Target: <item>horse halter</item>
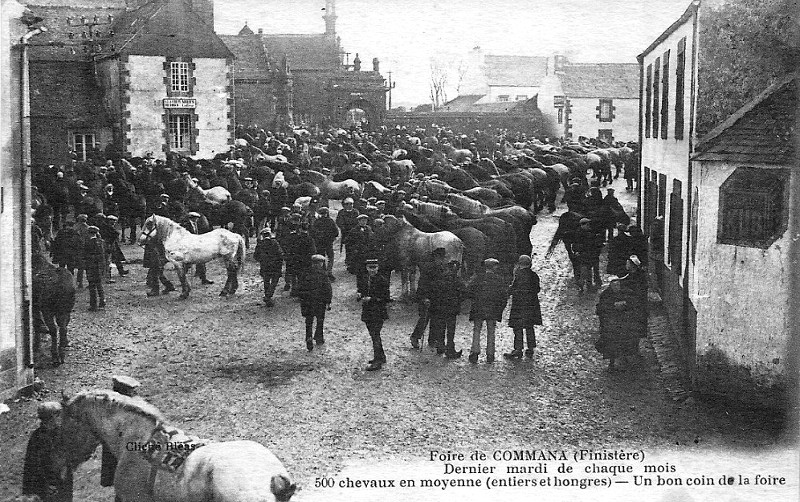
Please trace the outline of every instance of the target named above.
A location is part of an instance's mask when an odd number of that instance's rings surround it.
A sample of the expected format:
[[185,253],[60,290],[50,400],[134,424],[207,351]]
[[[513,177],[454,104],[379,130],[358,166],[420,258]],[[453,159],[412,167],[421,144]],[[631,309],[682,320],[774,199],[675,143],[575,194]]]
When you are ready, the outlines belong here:
[[144,227],[143,228],[141,234],[145,236],[145,241],[148,241],[151,237],[153,233],[157,232],[157,226],[156,222],[154,218],[151,217],[146,220],[147,223],[148,221],[152,222],[152,227],[149,231],[145,232]]

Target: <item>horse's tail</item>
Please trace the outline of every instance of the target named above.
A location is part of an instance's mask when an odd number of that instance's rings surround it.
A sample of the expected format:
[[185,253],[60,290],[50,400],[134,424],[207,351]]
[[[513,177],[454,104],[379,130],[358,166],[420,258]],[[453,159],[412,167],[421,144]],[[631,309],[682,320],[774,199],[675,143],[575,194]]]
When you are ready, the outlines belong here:
[[235,263],[238,271],[242,273],[244,269],[245,255],[245,242],[244,237],[238,234],[237,247],[235,257]]
[[295,492],[297,487],[295,483],[292,483],[285,475],[277,474],[272,476],[270,486],[271,491],[275,497],[276,501],[281,502],[288,502]]

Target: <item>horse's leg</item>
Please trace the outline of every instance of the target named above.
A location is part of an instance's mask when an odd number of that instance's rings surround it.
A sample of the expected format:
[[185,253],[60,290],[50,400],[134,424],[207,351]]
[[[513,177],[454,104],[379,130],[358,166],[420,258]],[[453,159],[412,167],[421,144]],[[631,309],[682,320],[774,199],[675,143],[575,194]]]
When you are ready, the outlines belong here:
[[187,277],[187,271],[190,265],[185,264],[175,268],[181,283],[182,292],[178,299],[187,299],[189,295],[190,290],[190,286]]
[[237,268],[235,264],[230,264],[227,269],[229,275],[231,278],[231,282],[229,290],[229,294],[234,294],[237,290],[239,285],[238,278],[238,272]]
[[47,326],[51,340],[51,359],[53,366],[57,366],[61,364],[61,360],[59,352],[58,333],[58,327],[55,321],[55,313],[51,312],[43,312],[44,316],[44,320]]
[[226,268],[227,276],[225,284],[221,292],[220,291],[220,296],[226,296],[231,293],[231,289],[232,281],[231,271],[233,264],[226,263]]
[[416,295],[416,274],[417,268],[415,265],[411,265],[409,272],[409,279],[408,283],[409,287],[409,294],[413,299]]
[[58,331],[59,339],[58,350],[59,362],[64,364],[65,356],[65,349],[68,345],[67,330],[70,319],[70,311],[65,312],[61,312],[56,315],[56,322],[58,326]]
[[406,302],[409,300],[408,287],[408,272],[405,267],[401,267],[400,271],[401,279],[401,297],[402,301]]

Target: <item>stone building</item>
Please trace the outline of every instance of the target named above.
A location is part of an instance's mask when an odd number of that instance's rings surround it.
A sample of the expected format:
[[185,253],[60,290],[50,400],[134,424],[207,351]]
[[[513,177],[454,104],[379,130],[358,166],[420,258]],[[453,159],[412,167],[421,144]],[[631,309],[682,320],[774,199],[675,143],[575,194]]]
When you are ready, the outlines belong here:
[[213,30],[213,5],[210,0],[161,0],[121,2],[99,0],[88,2],[91,7],[74,7],[49,3],[43,6],[31,5],[31,10],[43,19],[49,30],[47,44],[31,48],[31,117],[33,160],[35,164],[65,163],[73,153],[76,160],[85,160],[98,148],[109,156],[143,156],[149,151],[158,157],[172,151],[191,156],[208,157],[226,151],[233,138],[233,55]]
[[[324,17],[326,28],[325,33],[311,34],[267,34],[260,29],[254,33],[247,24],[235,35],[220,35],[235,54],[237,65],[235,73],[236,96],[235,101],[237,122],[246,126],[256,125],[270,127],[285,126],[291,124],[342,126],[360,124],[373,127],[381,124],[385,118],[387,85],[380,73],[378,58],[374,58],[369,66],[362,69],[362,61],[357,53],[350,64],[349,53],[344,52],[335,30],[336,13],[334,0],[327,0]],[[284,116],[276,120],[278,111]]]

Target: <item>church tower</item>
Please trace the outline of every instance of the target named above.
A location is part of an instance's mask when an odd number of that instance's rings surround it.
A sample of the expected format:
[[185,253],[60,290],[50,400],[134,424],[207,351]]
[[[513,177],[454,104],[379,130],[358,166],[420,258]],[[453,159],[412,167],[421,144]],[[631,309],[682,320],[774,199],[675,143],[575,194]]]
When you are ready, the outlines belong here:
[[326,29],[325,34],[333,39],[336,35],[335,30],[335,24],[337,17],[335,11],[335,0],[326,0],[325,15],[322,17],[325,21]]

